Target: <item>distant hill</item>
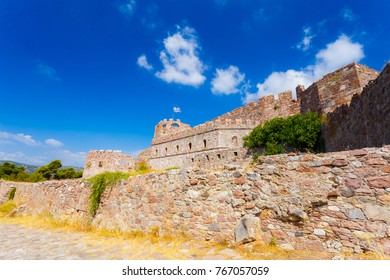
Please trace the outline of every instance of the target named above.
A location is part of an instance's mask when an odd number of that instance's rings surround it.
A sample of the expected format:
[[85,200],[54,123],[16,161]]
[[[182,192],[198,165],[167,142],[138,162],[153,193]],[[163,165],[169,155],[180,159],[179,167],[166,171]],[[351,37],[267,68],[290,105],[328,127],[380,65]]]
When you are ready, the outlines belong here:
[[[15,161],[0,160],[0,165],[6,162],[8,162],[16,165],[17,166],[24,166],[27,173],[32,173],[37,169],[41,167],[42,166],[35,165],[31,165],[22,163],[14,162]],[[77,171],[82,171],[83,169],[84,168],[73,166],[64,166],[61,168],[66,168],[70,167],[75,169]]]

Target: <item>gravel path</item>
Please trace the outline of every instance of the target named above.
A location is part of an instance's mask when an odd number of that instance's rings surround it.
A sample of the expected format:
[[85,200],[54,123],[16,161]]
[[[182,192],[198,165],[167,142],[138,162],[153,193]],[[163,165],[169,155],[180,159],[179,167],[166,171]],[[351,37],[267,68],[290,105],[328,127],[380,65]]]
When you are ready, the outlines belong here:
[[[72,232],[28,227],[20,224],[14,224],[0,223],[0,259],[11,260],[19,259],[20,260],[91,260],[102,259],[106,260],[115,259],[219,259],[241,259],[241,256],[233,250],[227,249],[217,252],[213,249],[204,247],[194,248],[192,243],[185,243],[176,248],[177,244],[164,244],[161,246],[146,242],[141,244],[130,240],[124,240],[102,237],[92,237],[87,233]],[[195,251],[201,253],[202,258],[198,256]]]

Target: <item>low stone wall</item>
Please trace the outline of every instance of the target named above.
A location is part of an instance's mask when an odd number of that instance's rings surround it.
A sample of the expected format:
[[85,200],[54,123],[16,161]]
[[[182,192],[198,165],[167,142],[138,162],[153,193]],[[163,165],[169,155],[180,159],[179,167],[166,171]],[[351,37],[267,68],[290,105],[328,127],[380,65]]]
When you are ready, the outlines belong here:
[[[181,231],[194,238],[213,240],[227,239],[229,240],[242,239],[242,231],[258,228],[252,223],[257,221],[260,231],[255,234],[267,243],[274,239],[283,248],[337,252],[341,251],[359,253],[365,251],[390,253],[390,145],[380,148],[372,148],[325,154],[278,155],[259,158],[259,162],[250,170],[231,165],[220,171],[208,171],[199,169],[173,170],[162,173],[152,173],[123,180],[105,191],[99,208],[93,222],[97,227],[147,231],[154,226],[164,232]],[[85,215],[88,208],[89,187],[82,179],[72,181],[56,181],[33,184],[4,182],[0,181],[0,194],[4,194],[13,187],[17,188],[15,202],[26,204],[26,211],[36,213],[47,209],[55,215]]]

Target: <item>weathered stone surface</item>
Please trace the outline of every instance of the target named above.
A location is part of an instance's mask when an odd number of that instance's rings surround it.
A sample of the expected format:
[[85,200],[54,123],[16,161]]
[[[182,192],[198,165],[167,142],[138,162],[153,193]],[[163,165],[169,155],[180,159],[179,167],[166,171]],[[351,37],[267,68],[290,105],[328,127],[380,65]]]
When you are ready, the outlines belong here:
[[384,207],[376,205],[367,204],[364,211],[365,214],[368,219],[376,221],[383,221],[389,224],[390,224],[390,212],[389,208]]
[[297,218],[302,221],[305,221],[308,217],[306,213],[301,209],[294,209],[291,211],[291,215]]
[[332,163],[333,166],[340,167],[346,166],[350,163],[346,160],[344,159],[337,159],[336,161],[335,159]]
[[236,178],[234,180],[234,184],[238,185],[242,185],[245,184],[246,180],[245,177],[241,176],[242,177]]
[[343,196],[349,198],[349,197],[353,197],[355,195],[355,191],[352,188],[348,187],[343,187],[342,189],[341,187],[340,194]]
[[346,180],[345,178],[345,186],[352,189],[357,189],[361,187],[363,183],[363,182],[360,178],[352,179],[351,178],[347,178]]
[[236,242],[245,243],[252,242],[258,240],[260,237],[259,218],[252,215],[246,215],[240,219],[235,228],[235,240]]
[[383,176],[381,177],[372,177],[368,178],[368,183],[370,187],[375,188],[386,188],[390,187],[390,176]]
[[199,191],[192,190],[188,190],[187,193],[188,196],[193,199],[197,199],[199,196]]
[[353,209],[348,212],[348,218],[354,220],[354,219],[358,219],[365,220],[366,218],[361,210],[357,208]]
[[322,229],[314,229],[314,232],[313,232],[315,235],[323,237],[326,236],[326,232]]

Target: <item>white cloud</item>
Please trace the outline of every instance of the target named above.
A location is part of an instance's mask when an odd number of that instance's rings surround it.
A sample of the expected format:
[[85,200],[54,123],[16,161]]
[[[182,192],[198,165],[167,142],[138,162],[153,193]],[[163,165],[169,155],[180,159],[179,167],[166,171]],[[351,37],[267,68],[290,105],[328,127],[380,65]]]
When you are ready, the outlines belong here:
[[0,139],[4,139],[13,140],[23,143],[29,146],[36,146],[40,144],[29,135],[26,135],[22,133],[13,134],[11,133],[0,131]]
[[274,94],[287,90],[291,90],[294,92],[295,87],[299,84],[301,84],[307,87],[316,80],[320,78],[324,75],[348,64],[353,62],[357,62],[364,58],[363,45],[351,41],[351,38],[345,35],[341,35],[337,40],[331,43],[327,44],[326,48],[319,51],[316,55],[316,61],[314,65],[310,65],[301,70],[295,70],[291,69],[284,72],[273,72],[267,77],[263,83],[257,83],[257,93],[251,93],[247,92],[243,98],[243,102],[246,103],[257,99],[265,95]]
[[160,59],[164,67],[163,69],[155,74],[159,78],[169,83],[175,83],[197,87],[203,84],[206,78],[202,74],[205,68],[198,56],[198,50],[199,48],[196,34],[194,29],[187,27],[183,28],[177,27],[178,31],[173,35],[167,37],[164,41],[165,50],[160,52]]
[[45,163],[47,161],[41,156],[29,156],[21,152],[8,153],[0,151],[0,159],[7,161],[11,161],[20,163],[37,165],[41,165]]
[[38,73],[39,73],[44,76],[45,76],[50,79],[58,81],[61,80],[58,76],[56,70],[52,67],[42,62],[38,62],[37,69]]
[[131,15],[130,16],[134,13],[136,6],[136,1],[134,0],[127,0],[118,6],[119,11],[127,15]]
[[343,8],[340,12],[341,17],[345,20],[350,22],[352,21],[354,21],[359,17],[355,14],[354,14],[352,10],[348,8]]
[[152,65],[148,63],[146,55],[142,55],[138,57],[137,61],[137,65],[148,70],[152,70],[153,68],[153,66]]
[[297,48],[303,50],[303,51],[307,51],[311,46],[311,42],[315,35],[312,35],[312,29],[309,27],[305,27],[303,31],[304,32],[304,36],[302,41],[296,45]]
[[174,106],[173,109],[174,113],[181,113],[181,108],[179,107]]
[[226,95],[240,92],[240,89],[237,87],[244,81],[245,77],[245,74],[240,73],[238,67],[230,65],[228,69],[225,70],[221,69],[216,69],[215,77],[214,78],[211,82],[212,87],[211,90],[213,94],[226,94]]
[[352,62],[361,60],[364,56],[363,47],[360,43],[352,43],[351,38],[343,34],[336,41],[331,43],[326,46],[326,48],[320,51],[316,55],[316,63],[314,66],[314,74],[315,78],[318,78],[329,72],[337,69],[347,64]]
[[47,145],[54,147],[60,147],[64,145],[63,143],[55,139],[49,138],[51,139],[46,139],[45,142]]

